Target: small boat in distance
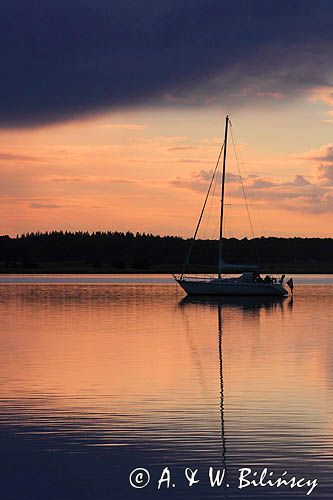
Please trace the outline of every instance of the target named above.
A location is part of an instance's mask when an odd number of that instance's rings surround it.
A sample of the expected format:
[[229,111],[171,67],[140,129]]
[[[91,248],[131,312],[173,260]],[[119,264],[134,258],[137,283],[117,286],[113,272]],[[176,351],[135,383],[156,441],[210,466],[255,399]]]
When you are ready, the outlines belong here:
[[[257,266],[251,265],[244,265],[228,264],[223,261],[223,232],[224,198],[226,175],[227,142],[228,138],[229,116],[226,116],[224,140],[208,190],[204,203],[185,264],[184,271],[189,261],[193,244],[196,238],[203,215],[212,184],[223,152],[223,159],[221,197],[220,223],[217,269],[217,277],[199,277],[187,276],[183,273],[179,275],[173,275],[176,281],[188,295],[235,296],[288,296],[288,291],[285,287],[286,284],[293,291],[293,281],[291,277],[288,281],[284,275],[278,278],[271,276],[267,276],[263,279],[257,271]],[[228,277],[224,274],[234,272],[243,272],[239,277]]]

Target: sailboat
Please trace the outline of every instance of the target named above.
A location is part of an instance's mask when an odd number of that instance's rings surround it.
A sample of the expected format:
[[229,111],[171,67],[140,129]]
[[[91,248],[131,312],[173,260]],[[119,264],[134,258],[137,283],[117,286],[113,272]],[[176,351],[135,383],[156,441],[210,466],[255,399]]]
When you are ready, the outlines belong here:
[[[196,238],[213,181],[223,151],[223,162],[221,192],[220,224],[217,269],[217,276],[209,277],[196,277],[184,275],[184,271],[181,275],[173,275],[176,281],[188,295],[240,296],[288,296],[288,291],[284,285],[289,286],[292,291],[293,283],[292,279],[287,280],[283,274],[280,278],[271,276],[267,276],[263,280],[257,270],[257,266],[251,265],[238,265],[226,263],[223,258],[223,223],[225,200],[226,167],[227,153],[228,129],[230,120],[228,114],[226,117],[224,139],[213,175],[199,219],[185,264],[184,268],[188,264],[193,244]],[[243,272],[239,277],[227,277],[225,273],[232,273],[235,272]]]

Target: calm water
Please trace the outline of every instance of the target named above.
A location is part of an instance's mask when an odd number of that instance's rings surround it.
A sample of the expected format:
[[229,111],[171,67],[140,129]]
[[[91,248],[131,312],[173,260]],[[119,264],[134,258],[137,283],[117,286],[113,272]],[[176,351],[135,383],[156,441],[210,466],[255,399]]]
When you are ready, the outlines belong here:
[[[294,300],[241,299],[215,301],[183,300],[184,294],[168,277],[118,276],[31,277],[27,276],[2,276],[0,288],[1,339],[0,366],[1,407],[0,411],[1,497],[5,500],[100,500],[209,498],[252,499],[333,498],[333,279],[329,276],[297,276]],[[307,488],[250,487],[238,490],[238,469],[243,466],[259,472],[266,466],[276,479],[287,469],[289,477],[318,479],[319,484],[310,496],[306,496]],[[128,480],[131,470],[142,466],[150,471],[150,484],[141,490],[131,487]],[[226,480],[231,487],[211,488],[208,477],[209,466],[226,470]],[[157,483],[165,466],[170,468],[173,487],[157,489]],[[199,468],[196,478],[201,482],[190,488],[184,476],[185,467]]]

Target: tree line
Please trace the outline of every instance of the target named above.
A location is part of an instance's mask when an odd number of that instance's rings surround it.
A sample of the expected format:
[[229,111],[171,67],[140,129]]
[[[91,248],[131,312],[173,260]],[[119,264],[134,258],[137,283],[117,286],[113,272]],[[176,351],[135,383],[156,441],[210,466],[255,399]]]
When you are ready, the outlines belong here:
[[[105,266],[117,269],[147,269],[160,266],[180,268],[188,252],[191,240],[174,236],[161,236],[143,233],[121,232],[84,232],[52,231],[21,234],[16,237],[0,236],[0,264],[1,268],[22,267],[29,268],[38,266],[58,264],[91,266],[96,268]],[[333,238],[291,238],[261,237],[252,239],[242,239],[232,238],[223,240],[223,252],[225,261],[232,263],[257,263],[264,264],[287,263],[328,263],[333,264]],[[218,242],[214,240],[199,240],[194,243],[190,264],[198,269],[202,266],[216,268]]]

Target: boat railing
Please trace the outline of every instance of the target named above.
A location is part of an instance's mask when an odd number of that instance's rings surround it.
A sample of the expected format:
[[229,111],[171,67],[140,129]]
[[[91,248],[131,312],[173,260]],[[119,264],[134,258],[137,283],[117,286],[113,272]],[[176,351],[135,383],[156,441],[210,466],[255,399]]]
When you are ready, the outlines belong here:
[[203,275],[197,276],[179,275],[174,275],[174,278],[177,280],[190,281],[198,281],[202,282],[203,281],[208,282],[210,281],[215,277],[211,276],[201,276]]

